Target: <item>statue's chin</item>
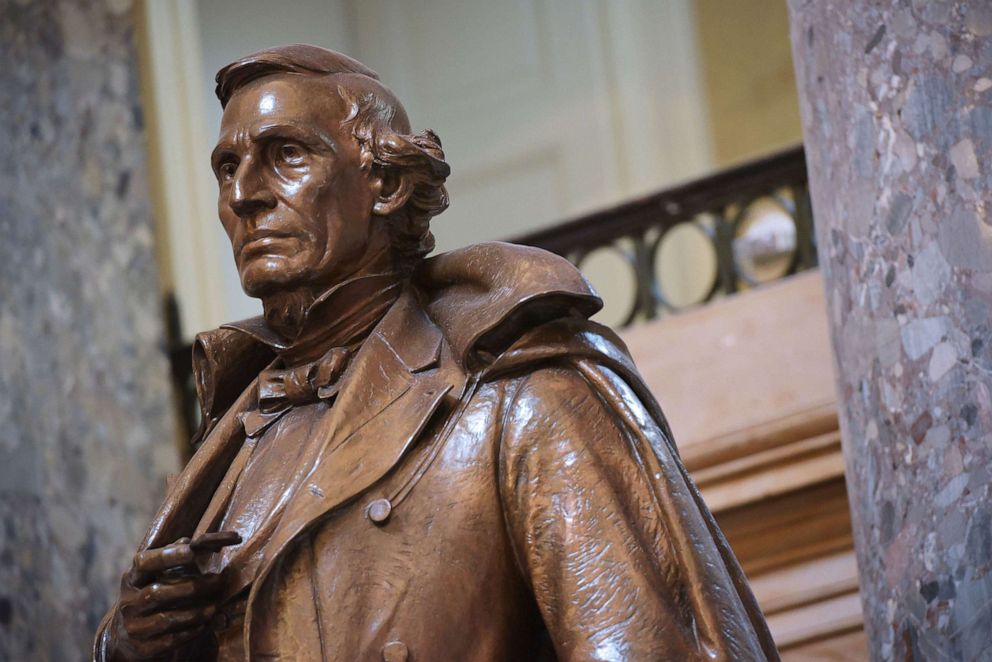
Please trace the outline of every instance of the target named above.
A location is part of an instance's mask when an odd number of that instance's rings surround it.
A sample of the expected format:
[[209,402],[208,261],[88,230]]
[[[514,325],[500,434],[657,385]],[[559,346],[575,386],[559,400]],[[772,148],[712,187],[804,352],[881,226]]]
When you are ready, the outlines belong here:
[[282,261],[256,260],[240,269],[240,276],[242,287],[247,295],[256,298],[263,298],[297,289],[303,280],[295,270],[289,269]]

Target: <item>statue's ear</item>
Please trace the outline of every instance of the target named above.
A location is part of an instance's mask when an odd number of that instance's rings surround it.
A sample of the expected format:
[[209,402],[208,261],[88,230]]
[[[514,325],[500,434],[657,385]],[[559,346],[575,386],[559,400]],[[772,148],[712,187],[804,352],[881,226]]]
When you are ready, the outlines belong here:
[[404,171],[399,171],[393,168],[387,168],[380,171],[379,177],[381,184],[373,206],[373,213],[380,216],[388,216],[399,210],[407,203],[414,189],[413,179]]

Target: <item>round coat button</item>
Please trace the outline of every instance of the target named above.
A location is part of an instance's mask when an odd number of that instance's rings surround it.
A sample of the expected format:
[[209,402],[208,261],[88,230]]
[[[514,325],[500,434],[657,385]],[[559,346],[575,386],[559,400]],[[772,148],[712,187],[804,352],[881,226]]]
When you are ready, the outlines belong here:
[[371,502],[367,509],[367,515],[371,521],[377,524],[381,524],[385,523],[391,514],[392,506],[388,499],[382,498]]
[[404,662],[408,659],[409,653],[407,645],[400,641],[393,641],[386,644],[382,650],[382,658],[384,662]]

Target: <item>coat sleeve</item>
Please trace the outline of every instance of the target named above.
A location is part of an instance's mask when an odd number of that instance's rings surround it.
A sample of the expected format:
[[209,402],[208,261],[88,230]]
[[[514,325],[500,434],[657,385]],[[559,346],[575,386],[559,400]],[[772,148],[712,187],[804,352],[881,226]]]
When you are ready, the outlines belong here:
[[734,559],[657,421],[616,374],[603,367],[588,375],[573,367],[543,368],[523,377],[507,404],[501,435],[499,473],[501,496],[509,532],[521,568],[527,578],[560,660],[762,660],[778,658],[764,622]]

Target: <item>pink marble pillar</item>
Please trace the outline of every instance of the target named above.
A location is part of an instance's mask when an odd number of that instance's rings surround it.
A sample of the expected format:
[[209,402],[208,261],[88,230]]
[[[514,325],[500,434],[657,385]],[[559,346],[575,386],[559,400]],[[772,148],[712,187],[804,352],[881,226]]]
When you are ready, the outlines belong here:
[[867,631],[874,659],[988,659],[992,648],[992,502],[989,495],[992,464],[992,228],[990,224],[990,157],[992,153],[992,2],[789,0],[794,60],[796,64],[818,242],[831,321],[844,448]]

